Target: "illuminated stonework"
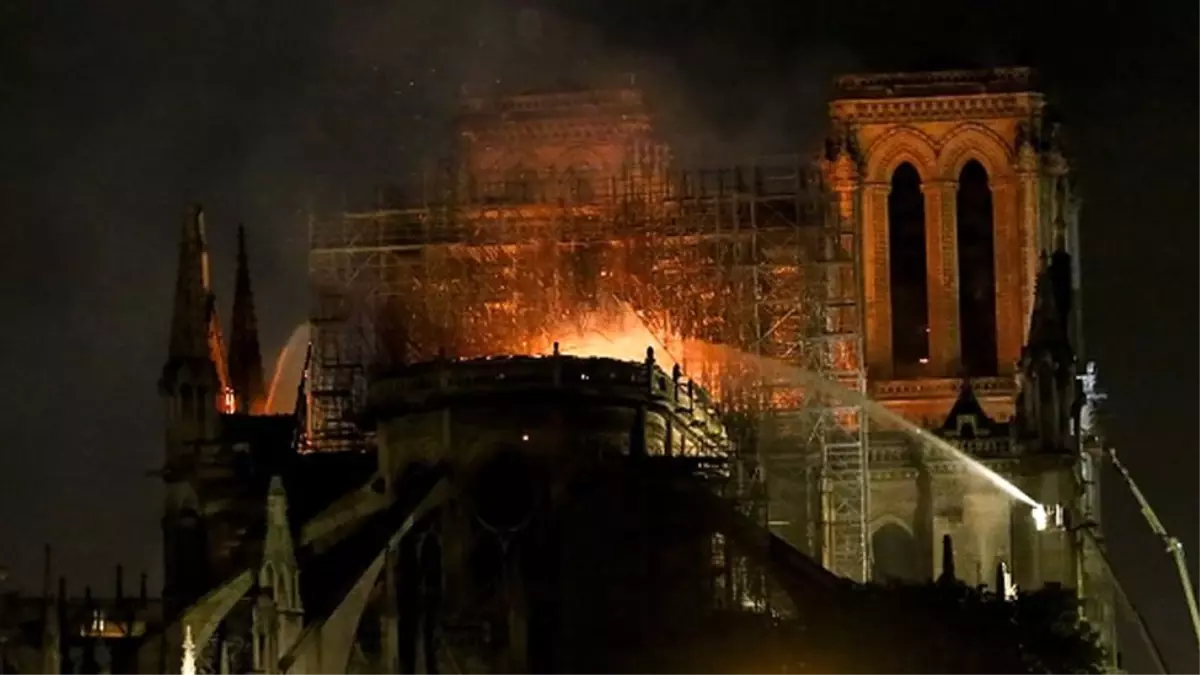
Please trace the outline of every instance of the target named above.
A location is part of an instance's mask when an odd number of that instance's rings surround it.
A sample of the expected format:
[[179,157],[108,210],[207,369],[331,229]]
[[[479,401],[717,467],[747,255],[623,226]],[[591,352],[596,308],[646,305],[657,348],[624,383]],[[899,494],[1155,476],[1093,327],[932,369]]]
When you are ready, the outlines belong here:
[[630,178],[629,174],[645,166],[664,166],[667,160],[666,149],[651,138],[651,119],[640,90],[630,87],[616,89],[517,95],[498,98],[466,97],[459,123],[459,166],[465,185],[459,186],[475,198],[538,203],[556,202],[587,203],[611,191],[612,182]]
[[[861,182],[864,286],[866,308],[866,355],[874,393],[914,421],[941,420],[953,402],[964,367],[960,310],[960,254],[956,226],[959,180],[968,162],[977,162],[986,173],[990,193],[994,279],[995,372],[988,374],[980,399],[988,412],[1001,419],[1011,416],[1016,391],[1013,376],[1028,327],[1039,257],[1049,247],[1057,211],[1055,184],[1061,173],[1053,167],[1061,161],[1048,130],[1043,129],[1044,97],[1033,89],[1030,70],[1005,70],[846,76],[838,79],[838,96],[829,104],[832,121],[849,136],[863,171]],[[920,179],[924,217],[928,354],[915,372],[897,373],[893,335],[892,247],[889,238],[889,201],[894,173],[904,164],[914,168]]]
[[[805,157],[751,167],[679,170],[654,138],[638,92],[617,90],[467,100],[456,161],[426,184],[422,200],[368,207],[310,225],[310,274],[317,296],[300,434],[223,414],[221,436],[193,431],[193,389],[168,389],[170,455],[187,446],[189,460],[168,465],[166,596],[180,610],[229,574],[247,534],[234,456],[256,451],[313,450],[296,464],[314,468],[290,493],[310,499],[333,478],[348,478],[321,511],[297,522],[299,547],[331,558],[285,584],[327,591],[337,541],[373,531],[352,524],[389,511],[427,467],[450,466],[479,497],[476,520],[466,510],[426,521],[421,543],[399,551],[406,574],[435,559],[465,568],[467,545],[486,531],[502,553],[511,533],[529,523],[541,488],[570,497],[576,483],[541,479],[543,467],[575,468],[579,458],[646,454],[639,468],[690,463],[717,479],[738,476],[737,497],[779,536],[838,575],[854,578],[937,578],[943,542],[953,541],[960,580],[1003,587],[1073,586],[1103,609],[1103,580],[1092,572],[1070,530],[1028,506],[1095,499],[1095,489],[1076,479],[1070,415],[1075,382],[1066,308],[1056,309],[1071,262],[1041,271],[1037,316],[1055,325],[1026,344],[1040,253],[1059,242],[1075,251],[1077,213],[1055,136],[1024,70],[846,77],[831,108],[835,131],[821,160]],[[319,662],[280,660],[278,645],[256,651],[259,665],[347,663],[373,579],[390,555],[375,558],[345,599],[351,609],[326,622],[306,599],[307,639]],[[895,310],[893,212],[917,226],[923,288],[914,317]],[[861,397],[812,396],[796,369],[866,393],[926,428],[896,432],[882,410],[866,425]],[[720,541],[724,607],[758,582],[741,573]],[[469,573],[442,575],[446,602],[463,610],[481,591]],[[589,505],[590,517],[562,529],[589,547],[616,509]],[[986,267],[989,297],[973,290],[975,337],[966,335],[964,275]],[[630,556],[581,548],[577,559],[606,572]],[[987,246],[960,247],[959,226],[969,220],[987,235]],[[397,597],[386,585],[440,586],[389,571],[376,598]],[[900,318],[927,335],[900,348],[892,333]],[[277,616],[264,595],[256,606],[260,639]],[[224,364],[211,362],[198,386],[227,385]],[[608,597],[617,586],[581,577],[576,589]],[[388,635],[398,635],[400,611],[388,610],[379,618]],[[700,576],[682,586],[706,591],[714,578],[705,563]],[[407,528],[441,505],[433,499],[406,517]],[[752,454],[755,463],[727,476],[720,467]],[[979,465],[1004,478],[1011,491],[980,477]],[[932,450],[931,433],[967,454]],[[382,669],[397,669],[396,639]],[[632,624],[624,601],[613,625]],[[916,198],[897,207],[893,192]],[[677,623],[648,617],[655,628]]]

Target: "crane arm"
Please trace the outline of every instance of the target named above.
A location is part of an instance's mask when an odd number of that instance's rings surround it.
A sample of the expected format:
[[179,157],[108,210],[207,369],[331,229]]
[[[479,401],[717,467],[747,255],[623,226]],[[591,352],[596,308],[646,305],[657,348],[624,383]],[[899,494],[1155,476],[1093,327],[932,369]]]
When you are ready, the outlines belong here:
[[1113,465],[1121,475],[1138,503],[1143,515],[1154,534],[1163,541],[1167,552],[1171,554],[1176,566],[1190,614],[1194,632],[1198,643],[1200,643],[1200,611],[1190,578],[1182,543],[1168,533],[1127,469],[1118,459],[1115,449],[1109,447],[1108,455]]
[[1182,546],[1178,539],[1171,537],[1172,546],[1171,550],[1184,591],[1197,640],[1200,644],[1200,611],[1191,581]]

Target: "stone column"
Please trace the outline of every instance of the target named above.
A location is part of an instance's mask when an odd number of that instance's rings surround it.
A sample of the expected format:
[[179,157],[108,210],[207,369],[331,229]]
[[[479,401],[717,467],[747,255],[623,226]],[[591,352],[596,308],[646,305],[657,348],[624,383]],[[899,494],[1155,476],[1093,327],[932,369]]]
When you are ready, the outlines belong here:
[[[862,205],[858,203],[859,187],[859,175],[857,167],[846,152],[842,151],[832,166],[831,181],[836,198],[836,211],[838,239],[833,253],[840,256],[849,244],[850,249],[846,252],[856,259],[849,282],[852,286],[849,290],[844,287],[847,280],[839,271],[833,278],[834,290],[838,297],[846,297],[848,291],[855,299],[857,330],[865,330],[865,299],[863,293],[863,252],[866,248],[862,223],[863,219],[860,212]],[[867,369],[866,355],[862,351],[866,336],[860,334],[857,348],[853,349],[853,367]],[[847,233],[851,233],[848,240]]]
[[866,341],[866,358],[869,375],[872,379],[887,380],[893,377],[889,245],[887,203],[890,186],[886,183],[865,183],[862,188],[862,267],[865,307]]
[[956,203],[957,181],[931,181],[922,186],[925,201],[928,313],[930,360],[929,374],[936,377],[955,377],[959,374],[961,359],[959,332],[958,259],[957,254]]
[[1056,245],[1055,237],[1057,228],[1061,225],[1065,225],[1065,192],[1060,193],[1060,184],[1070,171],[1069,163],[1058,150],[1050,150],[1042,156],[1042,189],[1046,195],[1045,207],[1041,215],[1039,231],[1039,251],[1052,252]]
[[1039,254],[1038,240],[1039,204],[1037,173],[1037,157],[1031,146],[1025,143],[1020,150],[1016,178],[1018,235],[1020,239],[1019,262],[1021,272],[1020,285],[1020,305],[1022,336],[1027,336],[1033,305],[1036,280],[1038,272]]
[[993,233],[997,346],[997,364],[1001,375],[1014,374],[1026,333],[1025,327],[1028,317],[1023,315],[1023,306],[1026,301],[1022,277],[1029,273],[1021,258],[1025,242],[1018,219],[1018,185],[1011,175],[994,178],[991,185],[993,208]]

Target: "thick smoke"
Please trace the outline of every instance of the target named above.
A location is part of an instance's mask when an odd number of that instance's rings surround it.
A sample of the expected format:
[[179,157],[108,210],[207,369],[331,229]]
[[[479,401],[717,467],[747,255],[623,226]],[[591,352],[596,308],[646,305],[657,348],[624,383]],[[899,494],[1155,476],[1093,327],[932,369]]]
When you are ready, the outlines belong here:
[[[780,139],[783,153],[812,144],[821,132],[825,81],[849,61],[836,50],[818,49],[780,74],[742,78],[704,72],[585,14],[491,0],[383,2],[137,2],[97,5],[68,17],[33,16],[26,27],[40,35],[30,54],[30,136],[13,148],[27,150],[38,162],[14,184],[35,177],[13,215],[31,226],[4,231],[6,249],[47,251],[50,257],[16,259],[3,273],[11,276],[6,354],[21,361],[54,364],[42,372],[12,366],[17,445],[0,459],[0,474],[27,476],[0,496],[0,512],[38,504],[28,520],[6,518],[0,538],[24,543],[9,563],[18,579],[37,579],[39,540],[66,542],[56,555],[63,570],[93,568],[90,547],[117,535],[116,549],[135,552],[125,566],[156,571],[157,484],[143,474],[160,462],[161,423],[154,384],[164,356],[178,233],[185,206],[197,200],[207,207],[214,284],[224,313],[231,305],[235,225],[246,222],[265,359],[269,364],[307,313],[305,212],[312,207],[330,209],[370,195],[378,184],[402,181],[430,159],[446,155],[456,106],[464,84],[484,93],[607,84],[633,72],[660,114],[659,127],[681,154],[746,155]],[[36,441],[59,410],[82,415],[49,447]],[[58,514],[89,512],[86,526]],[[64,379],[76,378],[88,386],[63,387]],[[74,283],[60,283],[67,269]]]

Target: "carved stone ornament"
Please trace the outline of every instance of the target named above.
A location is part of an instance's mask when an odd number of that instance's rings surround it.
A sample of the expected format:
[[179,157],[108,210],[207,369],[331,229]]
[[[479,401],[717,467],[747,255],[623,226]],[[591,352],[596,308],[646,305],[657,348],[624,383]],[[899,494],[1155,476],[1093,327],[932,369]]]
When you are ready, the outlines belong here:
[[857,164],[853,158],[845,145],[842,145],[832,163],[831,170],[832,179],[836,182],[850,183],[856,180],[858,175],[858,169]]
[[1060,151],[1052,148],[1043,155],[1043,164],[1048,174],[1055,176],[1065,175],[1069,169],[1069,165],[1066,159]]
[[1016,150],[1016,171],[1023,173],[1032,173],[1038,171],[1038,151],[1033,149],[1033,145],[1027,137],[1021,139],[1021,143]]

